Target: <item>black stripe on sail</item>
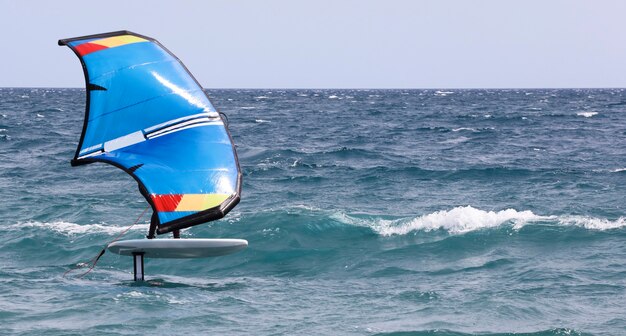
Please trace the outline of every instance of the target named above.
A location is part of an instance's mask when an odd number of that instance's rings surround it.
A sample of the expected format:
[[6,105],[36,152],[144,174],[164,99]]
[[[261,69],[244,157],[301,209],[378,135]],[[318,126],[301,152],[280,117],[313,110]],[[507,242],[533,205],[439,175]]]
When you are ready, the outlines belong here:
[[94,84],[90,83],[87,85],[87,89],[91,91],[99,90],[103,91],[107,91],[107,88]]
[[142,164],[138,164],[129,168],[128,171],[133,172],[134,172],[139,168],[143,166],[143,162]]

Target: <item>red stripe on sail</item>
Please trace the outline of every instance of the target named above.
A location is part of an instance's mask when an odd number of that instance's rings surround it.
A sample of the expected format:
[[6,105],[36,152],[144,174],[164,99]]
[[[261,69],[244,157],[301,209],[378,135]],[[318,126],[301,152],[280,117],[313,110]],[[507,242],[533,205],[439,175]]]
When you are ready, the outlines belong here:
[[157,211],[162,212],[171,212],[175,211],[183,196],[182,194],[169,194],[161,195],[151,194],[151,198],[155,206]]
[[84,56],[90,53],[104,49],[107,49],[108,47],[101,45],[93,43],[84,43],[75,47],[76,51],[80,54],[78,55]]

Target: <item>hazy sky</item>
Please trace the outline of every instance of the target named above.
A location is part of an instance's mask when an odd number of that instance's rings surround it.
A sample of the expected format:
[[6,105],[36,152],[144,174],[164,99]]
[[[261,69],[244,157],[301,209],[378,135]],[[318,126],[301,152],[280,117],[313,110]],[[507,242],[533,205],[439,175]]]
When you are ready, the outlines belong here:
[[0,28],[2,39],[0,46],[0,87],[84,87],[84,81],[80,63],[68,47],[57,47],[57,39],[125,29],[156,38],[183,61],[204,87],[211,88],[449,88],[626,87],[626,1],[580,0],[453,0],[309,1],[281,0],[167,1],[145,0],[64,1],[0,0]]

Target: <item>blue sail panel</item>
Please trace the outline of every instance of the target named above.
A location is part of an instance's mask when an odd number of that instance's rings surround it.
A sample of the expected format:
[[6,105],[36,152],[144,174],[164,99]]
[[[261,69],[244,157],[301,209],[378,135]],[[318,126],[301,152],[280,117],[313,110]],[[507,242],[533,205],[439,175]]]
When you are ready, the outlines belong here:
[[60,40],[58,44],[69,46],[82,61],[87,88],[87,106],[82,135],[72,165],[79,165],[94,162],[105,162],[119,167],[134,177],[140,185],[140,190],[155,211],[156,233],[163,233],[221,218],[238,203],[240,195],[241,175],[235,150],[224,122],[211,103],[201,87],[179,60],[154,39],[126,31]]

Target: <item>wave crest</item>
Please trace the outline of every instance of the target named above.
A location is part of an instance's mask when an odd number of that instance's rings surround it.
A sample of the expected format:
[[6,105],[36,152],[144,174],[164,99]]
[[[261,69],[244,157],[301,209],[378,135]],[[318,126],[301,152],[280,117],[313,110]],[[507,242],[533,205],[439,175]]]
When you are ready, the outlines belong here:
[[[353,215],[342,212],[330,212],[307,206],[302,205],[290,208],[285,213],[312,213],[315,218],[319,216],[329,218],[336,223],[359,227],[365,227],[382,236],[406,235],[415,231],[429,232],[441,230],[454,235],[462,234],[483,229],[490,229],[505,226],[518,230],[528,224],[536,223],[543,226],[553,226],[576,227],[598,231],[626,228],[626,217],[620,217],[614,220],[585,216],[568,215],[558,216],[548,216],[538,215],[529,210],[521,211],[510,209],[498,211],[487,211],[475,208],[471,206],[456,207],[449,210],[442,210],[416,217],[391,218],[387,217],[366,215]],[[35,229],[50,231],[69,236],[87,234],[105,234],[112,235],[120,233],[127,229],[129,225],[99,224],[80,224],[62,221],[46,222],[31,222],[11,224],[7,228],[11,231],[15,231],[34,228]],[[132,226],[131,231],[144,231],[149,228],[149,224],[143,223]],[[236,217],[237,221],[245,220],[245,218]]]
[[626,227],[626,217],[620,217],[613,221],[607,219],[601,218],[597,218],[582,216],[563,216],[558,218],[558,222],[562,225],[571,226],[576,226],[581,227],[592,230],[602,230],[600,231]]
[[[8,227],[12,229],[34,228],[48,230],[60,233],[66,235],[71,235],[93,233],[117,234],[122,232],[128,228],[128,226],[121,226],[101,224],[79,224],[68,222],[56,221],[54,222],[30,222],[14,224]],[[131,230],[146,230],[149,228],[149,224],[135,224]]]
[[452,234],[460,234],[486,228],[491,228],[500,226],[506,223],[512,223],[517,229],[529,221],[545,219],[545,217],[536,215],[531,211],[519,211],[512,209],[508,209],[500,211],[485,211],[469,206],[464,207],[457,207],[450,210],[444,210],[425,215],[409,220],[400,220],[396,222],[381,222],[372,227],[376,232],[384,236],[397,235],[403,235],[413,231],[433,231],[442,229]]
[[372,218],[366,219],[344,214],[337,214],[333,217],[339,221],[351,225],[368,227],[381,236],[405,235],[415,231],[422,231],[426,232],[443,230],[451,234],[462,234],[483,229],[495,228],[510,224],[513,229],[519,230],[528,223],[539,222],[544,225],[567,226],[574,226],[592,230],[608,230],[626,227],[626,218],[622,217],[615,220],[582,216],[545,216],[534,214],[531,210],[520,211],[513,209],[509,209],[498,211],[487,211],[468,206],[454,208],[450,210],[443,210],[413,218],[388,219],[378,218]]

